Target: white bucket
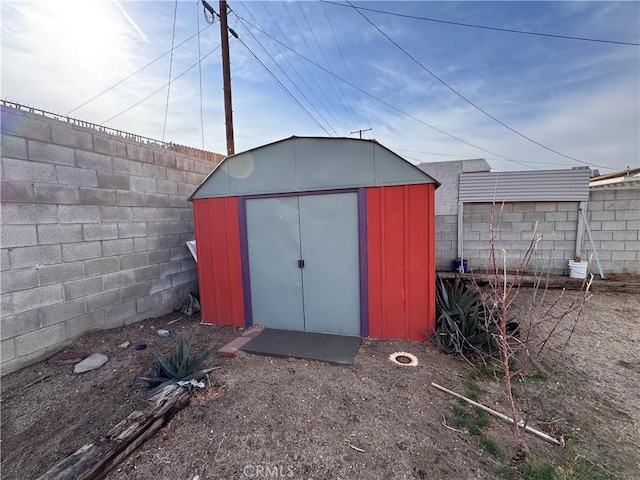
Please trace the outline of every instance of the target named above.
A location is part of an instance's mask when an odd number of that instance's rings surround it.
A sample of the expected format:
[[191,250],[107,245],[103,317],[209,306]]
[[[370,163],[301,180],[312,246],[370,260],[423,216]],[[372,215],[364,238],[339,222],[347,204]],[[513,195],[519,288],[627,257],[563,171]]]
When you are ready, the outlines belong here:
[[568,263],[569,265],[569,278],[582,279],[586,278],[587,270],[588,266],[588,262],[586,261],[575,262],[570,260]]

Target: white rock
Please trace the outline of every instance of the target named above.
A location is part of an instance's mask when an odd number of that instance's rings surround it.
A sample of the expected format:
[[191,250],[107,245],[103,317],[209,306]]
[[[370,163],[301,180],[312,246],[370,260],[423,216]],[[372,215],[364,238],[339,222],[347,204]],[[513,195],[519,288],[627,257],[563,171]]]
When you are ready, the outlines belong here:
[[130,346],[130,342],[128,341],[126,341],[119,345],[118,344],[118,348],[126,349],[127,348]]
[[108,361],[108,357],[106,355],[98,353],[94,353],[76,365],[74,369],[74,373],[78,374],[97,369],[104,365]]

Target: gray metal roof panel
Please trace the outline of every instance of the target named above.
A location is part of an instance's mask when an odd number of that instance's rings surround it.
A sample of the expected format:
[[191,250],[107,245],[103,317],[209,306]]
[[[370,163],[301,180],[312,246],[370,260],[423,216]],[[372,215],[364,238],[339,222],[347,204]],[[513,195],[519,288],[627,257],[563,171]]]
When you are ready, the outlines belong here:
[[437,181],[414,165],[375,141],[345,138],[307,137],[291,137],[228,157],[219,164],[194,192],[189,199],[261,194],[377,186],[429,183],[440,185]]

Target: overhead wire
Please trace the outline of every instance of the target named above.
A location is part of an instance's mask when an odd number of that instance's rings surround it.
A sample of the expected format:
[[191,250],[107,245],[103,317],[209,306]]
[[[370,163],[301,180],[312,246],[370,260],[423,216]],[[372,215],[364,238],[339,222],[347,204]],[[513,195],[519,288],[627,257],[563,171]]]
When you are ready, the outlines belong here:
[[170,61],[169,64],[169,72],[168,77],[169,81],[167,87],[167,93],[165,111],[164,124],[163,129],[162,140],[164,143],[165,137],[166,129],[168,114],[170,95],[171,81],[173,58],[173,54],[175,39],[176,24],[177,16],[178,0],[175,0],[172,34]]
[[[335,77],[328,78],[334,82],[329,81],[328,83],[337,99],[341,94],[345,104],[339,103],[343,110],[347,115],[351,115],[352,119],[357,123],[358,123],[355,113],[351,107],[345,94],[340,87],[339,83]],[[333,72],[331,65],[326,56],[324,50],[319,42],[312,25],[307,16],[301,3],[302,2],[296,2],[299,8],[310,33],[311,33],[313,38],[328,69]],[[334,88],[334,83],[339,89]]]
[[447,156],[461,158],[473,159],[478,157],[446,153],[432,152],[429,151],[413,150],[389,146],[390,149],[394,151],[401,151],[413,153],[419,153],[431,155],[443,156]]
[[[288,56],[284,54],[279,45],[271,39],[268,40],[275,46],[281,56],[304,85],[311,94],[325,111],[337,122],[337,121],[321,98],[317,95],[316,90],[320,91],[319,86],[316,81],[317,89],[312,88],[307,82],[302,74],[298,72],[293,63],[289,60]],[[268,2],[260,2],[282,35],[282,36],[287,41],[287,36],[280,26],[267,6]],[[309,76],[315,81],[311,72],[305,63],[301,61],[301,63]],[[258,22],[254,15],[251,12],[244,4],[243,2],[240,2],[257,24]],[[332,125],[331,129],[335,131],[335,129]],[[326,124],[330,125],[328,120]]]
[[[390,146],[389,148],[394,151],[401,152],[407,152],[420,153],[430,155],[453,157],[460,159],[478,159],[478,156],[471,156],[465,155],[453,154],[434,152],[411,150],[399,148],[392,147]],[[552,165],[556,166],[560,165],[567,166],[571,166],[574,164],[566,163],[549,162],[539,161],[527,161],[527,163],[546,165]],[[420,159],[406,155],[407,154],[402,154],[403,157],[417,161],[427,163],[431,163],[424,159]],[[502,161],[504,160],[487,156],[482,159],[489,160],[493,160]]]
[[[443,155],[460,159],[476,159],[479,157],[460,155],[447,154],[443,154],[431,153],[434,155]],[[432,163],[424,159],[420,159],[415,157],[404,154],[401,154],[402,157],[416,162],[427,164]],[[505,161],[503,160],[488,156],[483,157],[484,160],[488,160]],[[551,164],[550,162],[527,161],[527,163],[540,164]],[[554,163],[552,164],[558,166],[561,165],[571,165],[573,164]],[[535,170],[540,170],[539,168]]]
[[275,41],[282,45],[293,53],[306,61],[336,77],[338,79],[360,92],[393,110],[403,115],[448,137],[484,152],[507,161],[513,162],[524,166],[528,168],[537,169],[524,162],[509,158],[476,145],[463,139],[438,128],[412,115],[368,92],[349,81],[326,69],[321,65],[295,50],[272,36],[271,35],[242,17],[239,17],[241,22],[247,23],[266,36],[271,38]]
[[143,99],[131,106],[117,114],[102,122],[100,125],[103,125],[111,121],[129,111],[163,90],[170,84],[174,82],[194,68],[217,50],[219,49],[221,45],[219,45],[212,50],[194,64],[188,68],[179,75],[172,79],[167,83],[163,85],[152,93]]
[[[298,23],[293,16],[288,7],[286,1],[281,5],[283,5],[285,11],[289,17],[293,25],[296,29],[300,37],[317,64],[319,63],[305,36],[298,25]],[[320,93],[326,98],[327,102],[326,104],[334,109],[338,117],[341,116],[333,104],[329,95],[325,91],[322,86],[311,72],[311,71],[307,69],[310,77],[316,85]],[[327,106],[327,112],[333,118],[336,123],[341,123],[338,119]],[[342,128],[345,128],[346,124],[342,124]],[[326,75],[324,72],[325,79],[327,79]]]
[[[202,65],[200,61],[198,65],[199,69],[199,89],[200,111],[200,116],[201,138],[202,143],[201,144],[202,149],[204,150],[205,141],[204,140],[204,125],[203,106],[202,83]],[[201,56],[201,48],[199,30],[200,32],[200,27],[199,18],[200,12],[198,7],[200,3],[200,0],[196,0],[196,15],[198,35],[198,58],[202,57]]]
[[[331,125],[317,108],[313,104],[307,97],[304,93],[291,78],[286,72],[277,62],[275,59],[255,36],[251,30],[247,29],[249,33],[256,42],[269,57],[291,83],[298,91],[307,102],[318,114],[331,130],[332,129],[337,137],[339,135],[336,130]],[[317,119],[315,123],[319,123]]]
[[[633,46],[640,46],[640,43],[583,37],[572,36],[520,30],[496,27],[458,22],[437,19],[398,13],[363,7],[359,6],[358,9],[387,15],[431,22],[471,28],[490,30],[503,32],[561,39],[600,43]],[[350,5],[338,2],[327,0],[319,0],[320,2],[344,7],[349,7]]]
[[[331,20],[324,3],[321,2],[320,5],[321,5],[335,43],[349,80],[353,82],[353,78],[350,70],[344,56],[343,52],[332,24]],[[360,104],[360,109],[364,115],[369,127],[371,127],[372,123],[367,110],[363,107],[363,103],[361,97],[357,96],[358,103]],[[358,119],[361,127],[362,125],[362,121]],[[342,85],[339,82],[338,85]]]
[[[287,73],[261,42],[245,24],[243,26],[255,41],[269,57],[302,96],[310,106],[320,117],[325,123],[329,129],[333,130],[336,136],[339,136],[336,130],[315,105],[309,99],[302,90],[296,83]],[[286,56],[282,55],[282,51],[278,49],[284,59],[288,62],[292,69],[309,89],[309,87],[301,76],[295,70],[289,61]],[[245,5],[241,2],[246,11],[256,20],[252,13],[247,9]],[[234,14],[239,19],[239,15],[229,7],[230,12]]]
[[209,24],[178,44],[170,50],[164,53],[146,64],[134,72],[102,91],[83,103],[71,110],[65,114],[67,116],[110,91],[141,72],[147,68],[186,43],[204,31],[212,25]]
[[298,106],[305,113],[329,136],[332,136],[323,125],[304,107],[287,88],[259,58],[241,38],[237,36],[237,40],[247,49],[250,54],[259,64],[272,78],[280,87]]
[[546,150],[563,157],[585,165],[592,165],[604,168],[603,166],[588,163],[547,146],[516,130],[494,116],[472,101],[455,89],[425,66],[405,49],[389,36],[378,26],[348,0],[346,0],[348,4],[381,34],[415,63],[449,90],[471,106],[482,113],[486,116],[518,136]]

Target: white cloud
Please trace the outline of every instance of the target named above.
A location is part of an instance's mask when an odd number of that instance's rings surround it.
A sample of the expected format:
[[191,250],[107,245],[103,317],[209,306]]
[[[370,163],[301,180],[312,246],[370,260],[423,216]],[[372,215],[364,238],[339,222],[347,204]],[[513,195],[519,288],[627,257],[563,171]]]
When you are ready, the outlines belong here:
[[[636,47],[547,39],[453,27],[367,13],[380,27],[432,71],[472,101],[517,130],[546,145],[587,162],[621,168],[638,163],[640,58]],[[174,2],[113,2],[2,3],[3,97],[63,114],[170,50]],[[291,44],[295,50],[312,59],[307,43],[323,66],[325,61],[299,10],[302,6],[333,71],[386,102],[438,128],[498,154],[542,168],[578,165],[516,136],[465,103],[411,61],[352,10],[313,2],[286,5],[298,24],[297,29],[281,2],[247,2],[237,5],[240,15],[285,42]],[[278,49],[261,32],[253,32],[314,106],[309,104],[232,14],[229,25],[320,122],[325,124],[317,109],[341,136],[361,128],[374,128],[366,134],[389,146],[466,157],[487,157],[496,169],[518,169],[524,166],[494,159],[486,153],[442,135],[344,84],[339,87],[333,78],[282,46]],[[474,23],[487,23],[513,28],[638,40],[637,5],[582,2],[527,4],[524,14],[512,3],[404,2],[375,4],[377,8]],[[231,37],[232,75],[236,152],[293,135],[321,135],[325,134],[271,79],[237,40]],[[98,124],[138,102],[168,82],[168,56],[74,113],[78,117]],[[166,139],[179,143],[201,147],[199,72],[197,67],[172,83]],[[206,149],[226,151],[219,51],[203,61],[203,100]],[[162,137],[166,100],[166,89],[108,124],[113,127],[155,138]],[[179,2],[175,44],[196,33],[197,18],[204,28],[202,10],[194,2]],[[195,38],[173,52],[173,78],[199,60]],[[200,35],[202,56],[219,45],[219,27],[217,23]],[[436,161],[452,158],[415,152],[415,159]],[[330,17],[339,45],[327,25],[323,8]],[[349,71],[345,67],[338,50],[343,52]]]

